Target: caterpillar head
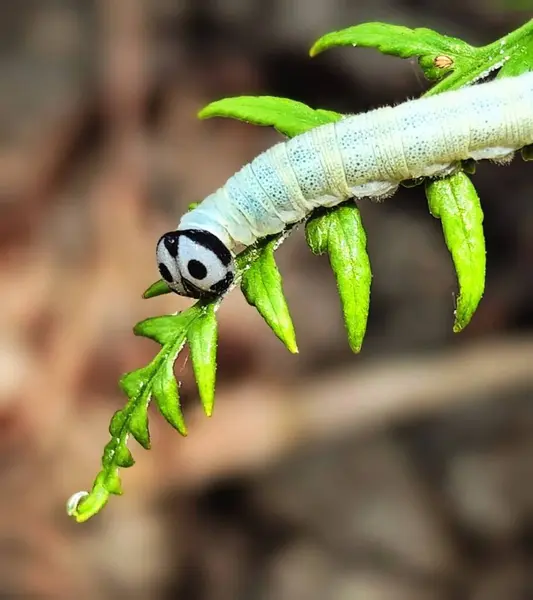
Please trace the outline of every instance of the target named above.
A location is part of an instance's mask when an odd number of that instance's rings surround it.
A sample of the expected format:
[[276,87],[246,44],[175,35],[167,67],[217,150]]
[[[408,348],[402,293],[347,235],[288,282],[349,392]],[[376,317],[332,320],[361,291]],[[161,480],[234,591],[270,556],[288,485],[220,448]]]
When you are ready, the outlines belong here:
[[161,237],[157,244],[156,254],[158,266],[161,275],[168,284],[171,290],[180,295],[195,298],[218,296],[227,291],[234,279],[234,264],[232,255],[221,240],[211,233],[203,230],[189,229],[168,232]]

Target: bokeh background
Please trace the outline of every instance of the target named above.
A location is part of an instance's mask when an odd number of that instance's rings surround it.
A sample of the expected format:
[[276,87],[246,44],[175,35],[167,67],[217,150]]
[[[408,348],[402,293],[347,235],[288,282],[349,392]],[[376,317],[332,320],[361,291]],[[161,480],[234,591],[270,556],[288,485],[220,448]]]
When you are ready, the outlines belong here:
[[211,420],[202,415],[186,355],[176,362],[190,434],[183,440],[155,412],[151,412],[152,451],[131,444],[137,464],[123,473],[125,493],[90,522],[78,526],[65,515],[64,502],[72,492],[89,487],[96,474],[111,414],[125,402],[116,384],[120,374],[146,364],[158,349],[152,342],[134,337],[130,328],[142,318],[183,309],[190,303],[173,295],[142,301],[141,292],[158,277],[153,250],[160,234],[173,227],[189,203],[204,197],[247,161],[279,139],[273,131],[226,120],[197,121],[195,113],[209,101],[233,94],[273,94],[340,111],[353,112],[419,95],[426,86],[415,64],[361,49],[335,49],[311,60],[306,53],[314,40],[327,31],[371,20],[430,27],[476,44],[489,43],[533,16],[531,0],[25,0],[0,3],[0,320],[0,599],[369,600],[526,600],[533,597],[533,182],[530,165],[517,159],[508,168],[479,164],[475,180],[484,205],[488,256],[487,292],[471,325],[460,336],[452,334],[455,276],[437,221],[429,216],[422,189],[402,190],[384,204],[362,203],[374,275],[370,321],[363,352],[357,357],[348,350],[335,285],[326,260],[312,256],[298,232],[279,250],[278,258],[297,332],[300,354],[291,357],[237,290],[226,299],[221,310],[217,404]]

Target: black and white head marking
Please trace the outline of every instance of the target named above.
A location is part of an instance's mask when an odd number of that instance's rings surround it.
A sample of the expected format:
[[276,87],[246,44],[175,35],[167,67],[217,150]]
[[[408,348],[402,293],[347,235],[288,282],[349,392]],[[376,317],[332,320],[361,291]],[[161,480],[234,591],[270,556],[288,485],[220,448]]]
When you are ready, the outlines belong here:
[[159,270],[162,277],[168,284],[171,290],[180,295],[197,298],[221,295],[228,290],[234,279],[234,267],[233,258],[230,252],[223,243],[213,234],[203,230],[189,229],[173,231],[164,234],[157,243],[156,255]]

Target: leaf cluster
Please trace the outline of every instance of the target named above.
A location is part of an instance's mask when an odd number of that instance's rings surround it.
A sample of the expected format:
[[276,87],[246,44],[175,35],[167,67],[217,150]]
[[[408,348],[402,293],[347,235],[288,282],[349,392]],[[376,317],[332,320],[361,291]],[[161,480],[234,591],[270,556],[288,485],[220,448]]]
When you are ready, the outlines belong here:
[[[161,348],[150,364],[122,376],[120,384],[129,401],[113,416],[109,428],[111,439],[104,449],[101,468],[90,491],[73,494],[66,509],[79,522],[85,521],[101,510],[111,495],[123,493],[118,469],[131,467],[135,462],[127,445],[130,435],[147,450],[150,446],[147,410],[152,398],[163,417],[180,433],[186,435],[187,429],[180,405],[179,386],[174,375],[174,362],[187,343],[205,415],[212,415],[215,388],[217,336],[216,311],[223,297],[210,302],[200,301],[182,313],[146,319],[135,326],[134,334],[153,339]],[[435,94],[471,83],[498,69],[497,77],[517,75],[533,69],[533,24],[533,19],[503,38],[483,47],[474,47],[459,39],[442,35],[430,29],[415,29],[382,23],[366,23],[324,35],[311,47],[311,56],[338,46],[370,47],[403,59],[416,58],[426,78],[435,83],[426,94]],[[479,197],[469,176],[474,170],[472,163],[465,163],[460,170],[443,179],[414,182],[424,184],[430,213],[441,221],[444,238],[457,272],[459,291],[454,327],[457,333],[469,323],[484,293],[486,260],[482,210]],[[355,353],[360,351],[365,334],[370,303],[371,267],[366,248],[366,234],[358,207],[354,202],[348,202],[332,209],[316,211],[305,223],[306,241],[314,254],[327,254],[335,276],[350,346]],[[237,274],[235,285],[239,285],[249,304],[256,308],[270,328],[291,352],[298,352],[294,327],[283,291],[282,278],[276,265],[274,252],[292,231],[292,227],[278,235],[263,239],[237,257]],[[284,98],[242,96],[213,102],[200,111],[199,118],[229,117],[257,125],[273,127],[286,137],[292,137],[320,125],[341,119],[343,115],[324,109],[314,109],[300,102]],[[157,281],[145,292],[144,297],[150,298],[170,291],[164,281]],[[523,149],[523,158],[532,158],[531,149]]]

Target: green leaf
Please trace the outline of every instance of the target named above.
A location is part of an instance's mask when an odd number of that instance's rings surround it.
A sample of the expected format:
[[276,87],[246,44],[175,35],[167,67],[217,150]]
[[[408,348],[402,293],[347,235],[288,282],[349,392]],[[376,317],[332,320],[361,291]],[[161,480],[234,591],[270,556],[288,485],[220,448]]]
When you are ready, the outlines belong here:
[[150,437],[148,423],[148,416],[147,412],[150,399],[150,394],[145,392],[142,396],[142,401],[136,402],[129,415],[128,423],[129,431],[138,443],[145,449],[150,449]]
[[154,298],[155,297],[166,294],[171,293],[171,291],[167,284],[164,280],[160,279],[152,284],[143,294],[143,298],[146,299]]
[[[145,391],[147,380],[150,380],[154,372],[154,364],[153,362],[145,367],[129,372],[122,376],[119,382],[119,385],[126,395],[130,398],[140,396]],[[113,421],[123,418],[125,423],[129,415],[128,416],[123,410],[123,415],[114,414]]]
[[124,410],[117,410],[114,414],[111,420],[109,427],[109,432],[112,437],[116,437],[120,436],[121,431],[126,423],[127,416]]
[[111,494],[118,495],[122,495],[123,491],[120,477],[117,470],[116,470],[108,476],[106,483],[106,488]]
[[[162,345],[160,352],[147,366],[124,375],[119,383],[129,400],[125,407],[114,414],[109,426],[111,438],[104,450],[101,469],[94,481],[91,491],[74,494],[68,502],[67,512],[79,522],[84,522],[99,512],[107,504],[110,494],[121,493],[118,469],[133,465],[134,461],[127,445],[129,435],[133,435],[143,446],[148,447],[150,442],[147,411],[150,400],[153,396],[161,413],[179,431],[186,434],[186,427],[179,406],[179,387],[173,376],[173,365],[187,338],[192,338],[191,352],[204,410],[209,413],[213,406],[216,360],[216,329],[215,312],[220,303],[220,298],[209,302],[201,301],[179,314],[147,319],[137,324],[134,329],[134,333],[153,339]],[[266,240],[246,249],[236,257],[237,280],[259,255]],[[289,229],[274,237],[279,241],[288,235]]]
[[[167,422],[177,430],[183,436],[187,436],[187,430],[180,404],[178,385],[174,375],[174,360],[164,359],[152,382],[152,393],[160,412]],[[179,353],[185,342],[185,336],[183,336],[183,345],[177,349]]]
[[403,58],[418,57],[419,63],[427,79],[440,81],[426,92],[426,96],[462,87],[488,75],[492,71],[502,68],[502,76],[519,73],[531,68],[531,48],[533,33],[533,19],[501,39],[482,47],[474,47],[459,39],[442,35],[432,30],[424,28],[415,29],[382,23],[366,23],[324,35],[313,46],[310,52],[312,56],[332,47],[348,45],[366,47],[373,47],[386,54],[390,54]]
[[148,318],[136,324],[134,328],[134,335],[146,337],[153,340],[162,345],[175,343],[176,339],[176,331],[185,330],[191,321],[198,317],[199,312],[197,307],[194,306],[176,315],[167,315]]
[[509,50],[503,45],[501,49],[504,51],[504,56],[508,57],[508,59],[503,66],[498,74],[498,77],[517,76],[529,71],[533,70],[533,34],[523,38],[520,44],[515,45],[512,49],[512,53],[509,54]]
[[424,28],[413,29],[406,27],[377,22],[370,22],[361,24],[338,31],[329,33],[320,38],[311,48],[310,55],[314,56],[330,48],[340,46],[349,46],[372,47],[383,53],[404,58],[418,57],[420,65],[428,79],[438,79],[454,68],[461,68],[469,63],[475,55],[477,49],[463,41],[453,37],[442,35],[430,29]]
[[135,461],[129,449],[126,445],[120,445],[116,450],[116,461],[118,466],[122,468],[128,468],[134,465]]
[[336,208],[328,210],[311,218],[306,225],[306,240],[313,253],[318,254],[328,253],[330,262],[335,275],[342,305],[345,324],[351,349],[357,354],[361,349],[366,330],[369,310],[371,281],[371,267],[366,248],[366,236],[359,210],[355,203],[347,203]]
[[470,321],[483,295],[485,284],[486,254],[483,227],[483,213],[478,195],[468,176],[462,172],[458,172],[444,179],[434,180],[426,184],[426,192],[431,214],[441,220],[446,244],[452,256],[458,278],[459,294],[455,316],[454,332],[460,332]]
[[211,103],[201,110],[198,115],[201,119],[216,117],[229,117],[257,125],[266,126],[272,126],[279,132],[288,137],[293,137],[315,127],[341,119],[342,115],[331,111],[319,109],[315,110],[304,104],[290,99],[267,96],[254,97],[250,96],[241,96],[232,98],[227,98]]
[[214,404],[216,373],[216,357],[218,336],[217,331],[217,324],[214,304],[208,304],[204,309],[202,315],[198,317],[187,331],[187,338],[190,349],[191,360],[204,412],[209,418],[212,414]]
[[275,262],[274,251],[280,241],[273,239],[263,247],[257,259],[243,275],[241,285],[242,291],[248,303],[256,308],[266,322],[279,339],[284,343],[288,350],[292,353],[298,353],[294,328],[287,303],[283,294],[282,279]]

